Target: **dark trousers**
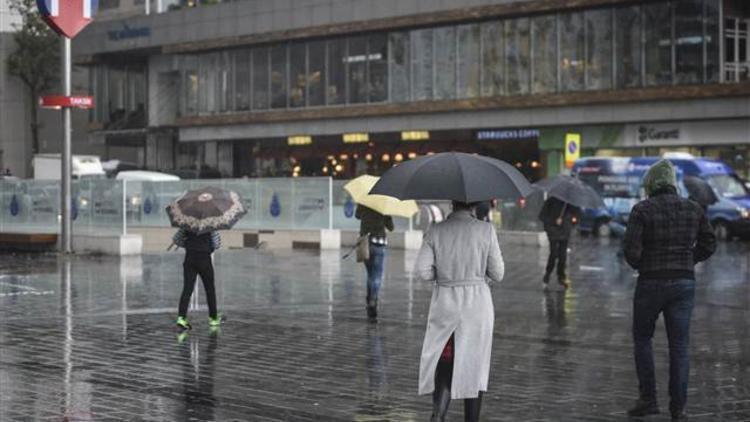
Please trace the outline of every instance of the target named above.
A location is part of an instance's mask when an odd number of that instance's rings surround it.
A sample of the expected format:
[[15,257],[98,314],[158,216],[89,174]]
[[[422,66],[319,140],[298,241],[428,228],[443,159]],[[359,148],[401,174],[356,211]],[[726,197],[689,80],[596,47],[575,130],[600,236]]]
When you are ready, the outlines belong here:
[[[451,388],[453,368],[453,361],[441,359],[437,366],[435,376],[435,390],[433,393],[433,410],[431,422],[445,422],[451,398]],[[479,397],[471,399],[464,399],[464,416],[465,422],[478,422],[480,413],[482,392],[479,392]]]
[[205,290],[210,318],[216,318],[217,314],[216,295],[214,281],[214,270],[210,253],[206,252],[194,252],[188,251],[185,256],[183,267],[184,283],[179,305],[178,315],[182,317],[186,317],[190,299],[192,295],[195,285],[197,276],[200,275]]
[[641,400],[656,401],[656,386],[652,344],[652,339],[659,314],[663,313],[669,344],[669,359],[670,363],[669,378],[670,410],[674,413],[683,410],[686,404],[689,372],[689,332],[691,316],[694,304],[695,281],[688,279],[677,279],[673,280],[639,280],[634,298],[633,332],[635,361]]
[[550,251],[546,268],[545,274],[550,275],[553,271],[555,267],[557,263],[557,276],[563,279],[566,275],[566,265],[567,257],[568,239],[553,239],[548,236],[549,242],[549,247]]

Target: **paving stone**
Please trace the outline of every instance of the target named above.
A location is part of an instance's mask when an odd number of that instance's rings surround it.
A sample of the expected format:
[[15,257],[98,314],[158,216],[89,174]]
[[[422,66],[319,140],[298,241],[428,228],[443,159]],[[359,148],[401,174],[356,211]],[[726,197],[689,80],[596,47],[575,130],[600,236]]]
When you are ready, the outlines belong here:
[[[203,304],[189,313],[195,329],[181,342],[172,326],[181,284],[181,254],[172,252],[134,258],[74,257],[66,260],[52,255],[0,255],[0,421],[72,420],[185,421],[428,421],[431,398],[416,396],[419,358],[432,287],[409,276],[416,254],[389,250],[378,325],[366,323],[364,269],[353,261],[342,261],[338,252],[315,252],[232,250],[216,254],[219,304],[230,318],[220,332],[210,333]],[[635,276],[616,256],[617,241],[578,239],[572,243],[570,274],[573,284],[569,291],[542,291],[540,277],[545,257],[543,249],[509,246],[503,249],[507,270],[505,282],[492,287],[496,311],[490,390],[484,398],[483,421],[622,421],[637,391],[629,329]],[[713,259],[697,268],[698,284],[692,330],[690,402],[691,421],[750,421],[750,246],[735,241],[723,245]],[[660,322],[654,347],[662,411],[667,411],[667,340]],[[462,402],[451,405],[450,420],[462,420]],[[203,290],[198,286],[199,303],[204,304]],[[650,420],[668,421],[666,414]]]

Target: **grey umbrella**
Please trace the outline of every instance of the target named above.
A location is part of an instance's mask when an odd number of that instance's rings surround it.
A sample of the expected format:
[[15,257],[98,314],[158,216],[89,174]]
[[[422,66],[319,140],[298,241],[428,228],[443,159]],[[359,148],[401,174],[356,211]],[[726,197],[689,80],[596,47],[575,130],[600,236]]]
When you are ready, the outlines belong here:
[[719,199],[710,185],[704,180],[695,176],[684,176],[683,182],[688,192],[690,198],[694,200],[703,206],[709,206],[719,201]]
[[516,168],[505,162],[484,156],[453,152],[430,155],[400,164],[387,171],[374,186],[370,193],[391,196],[399,199],[432,200],[451,200],[470,203],[495,199],[516,199],[527,195],[532,192],[531,184]]
[[571,205],[581,208],[595,208],[604,207],[605,205],[599,194],[590,186],[579,179],[565,175],[559,175],[554,177],[548,178],[534,184],[533,186],[538,189],[547,192],[547,194]]
[[230,229],[246,212],[240,197],[237,193],[214,187],[208,187],[200,189],[188,191],[166,207],[172,226],[186,229],[199,234],[217,230]]

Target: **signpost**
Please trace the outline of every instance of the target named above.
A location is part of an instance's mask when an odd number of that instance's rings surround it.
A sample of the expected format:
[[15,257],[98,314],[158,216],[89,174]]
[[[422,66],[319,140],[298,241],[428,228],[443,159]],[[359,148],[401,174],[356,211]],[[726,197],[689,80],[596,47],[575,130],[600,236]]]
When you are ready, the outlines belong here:
[[45,22],[56,32],[63,37],[63,52],[62,56],[63,76],[63,96],[57,96],[43,97],[40,102],[42,106],[62,110],[63,124],[63,134],[61,188],[61,248],[64,253],[72,253],[71,235],[72,231],[71,216],[71,108],[93,108],[93,99],[89,97],[71,97],[71,40],[92,21],[98,7],[98,0],[37,0],[37,6]]
[[565,136],[565,162],[566,168],[570,169],[573,165],[576,160],[580,158],[581,135],[577,133],[567,133]]

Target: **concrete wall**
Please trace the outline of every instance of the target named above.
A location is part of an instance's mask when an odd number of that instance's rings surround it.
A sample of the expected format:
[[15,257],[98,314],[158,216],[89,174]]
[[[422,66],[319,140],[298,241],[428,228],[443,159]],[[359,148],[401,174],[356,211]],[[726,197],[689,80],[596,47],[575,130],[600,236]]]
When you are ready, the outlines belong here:
[[332,135],[349,132],[386,132],[398,129],[444,130],[507,127],[534,127],[618,123],[739,118],[750,118],[750,97],[645,102],[641,103],[588,105],[584,106],[544,107],[529,109],[501,109],[393,116],[270,123],[180,128],[180,141],[224,140],[275,137],[284,137],[299,133],[314,135]]
[[[427,13],[478,6],[514,3],[520,0],[244,0],[155,14],[128,17],[127,25],[131,28],[150,27],[151,36],[125,39],[114,41],[109,39],[107,32],[123,29],[123,21],[111,21],[106,19],[118,16],[116,11],[101,11],[103,19],[90,25],[77,39],[75,54],[87,55],[99,52],[144,48],[176,43],[203,40],[209,38],[230,37],[304,28],[308,27]],[[123,4],[122,16],[130,15],[130,10],[138,10],[127,5],[133,0],[120,0]]]

